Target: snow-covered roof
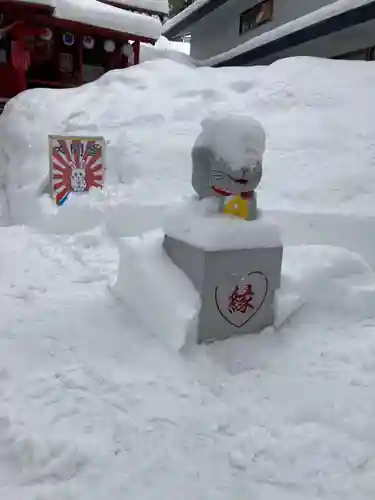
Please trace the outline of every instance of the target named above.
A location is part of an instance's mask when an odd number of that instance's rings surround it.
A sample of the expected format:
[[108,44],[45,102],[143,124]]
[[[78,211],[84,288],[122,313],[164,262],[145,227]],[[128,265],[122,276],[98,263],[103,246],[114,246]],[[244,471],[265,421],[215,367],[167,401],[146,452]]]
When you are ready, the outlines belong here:
[[201,8],[204,5],[210,2],[212,0],[196,0],[192,4],[183,10],[165,23],[163,28],[163,32],[169,31],[172,28],[188,17],[194,12]]
[[144,14],[125,11],[121,9],[93,0],[56,0],[56,7],[54,13],[54,17],[92,25],[117,31],[130,33],[136,35],[154,39],[158,39],[161,33],[162,26],[160,21]]
[[219,7],[228,0],[194,0],[196,1],[189,6],[169,20],[163,25],[163,33],[166,36],[173,36],[178,35],[180,31],[185,29],[185,27],[193,23],[198,19],[206,15],[213,10]]
[[168,14],[169,12],[169,5],[168,0],[112,0],[112,2],[125,7],[130,7],[138,9],[157,13]]
[[[160,20],[141,13],[130,12],[113,6],[102,3],[96,0],[20,0],[20,2],[54,7],[53,16],[57,18],[77,22],[115,31],[132,34],[156,40],[160,37],[162,28]],[[137,3],[163,3],[163,0],[141,0]],[[130,0],[130,2],[136,3],[137,0]]]
[[219,64],[259,47],[265,45],[278,39],[308,27],[362,6],[369,4],[375,4],[375,0],[338,0],[333,3],[320,8],[312,12],[297,19],[284,24],[274,29],[261,34],[234,48],[224,53],[219,54],[203,61],[199,61],[199,64],[212,66]]

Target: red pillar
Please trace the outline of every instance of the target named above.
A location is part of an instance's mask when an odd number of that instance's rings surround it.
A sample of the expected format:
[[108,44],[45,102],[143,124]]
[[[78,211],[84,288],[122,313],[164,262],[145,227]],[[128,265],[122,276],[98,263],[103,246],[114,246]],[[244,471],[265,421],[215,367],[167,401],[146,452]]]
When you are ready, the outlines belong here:
[[26,50],[24,46],[23,40],[17,40],[11,42],[11,64],[14,70],[14,74],[16,79],[16,85],[15,94],[26,90],[27,86],[27,81],[26,74],[31,62],[30,52]]
[[18,23],[9,31],[12,39],[11,44],[11,49],[10,62],[14,72],[15,83],[14,94],[15,95],[22,91],[26,90],[27,86],[27,79],[26,75],[31,63],[31,55],[25,46],[25,38],[28,36],[37,36],[43,33],[44,29],[23,23]]

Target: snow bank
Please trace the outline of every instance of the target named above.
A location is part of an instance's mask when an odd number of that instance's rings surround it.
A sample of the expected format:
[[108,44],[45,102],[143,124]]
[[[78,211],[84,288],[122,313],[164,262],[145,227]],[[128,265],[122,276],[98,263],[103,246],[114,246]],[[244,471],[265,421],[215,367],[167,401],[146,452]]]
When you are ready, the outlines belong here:
[[[373,317],[372,306],[375,302],[375,294],[374,281],[375,275],[369,266],[360,255],[337,247],[309,245],[291,247],[286,247],[283,258],[282,282],[280,290],[277,291],[276,306],[277,311],[275,325],[277,329],[296,312],[304,306],[335,310],[342,309],[353,312],[363,319]],[[366,294],[367,299],[363,300]]]
[[172,50],[184,53],[188,55],[190,54],[190,43],[186,42],[183,42],[171,41],[166,38],[167,37],[161,36],[157,41],[155,45],[156,48],[161,49]]
[[[123,308],[108,294],[108,280],[116,273],[117,253],[101,231],[69,236],[41,235],[22,227],[0,228],[0,310],[0,396],[0,487],[7,499],[101,500],[109,495],[112,500],[165,498],[219,500],[257,498],[264,500],[284,500],[350,498],[369,500],[373,499],[374,477],[373,388],[375,380],[374,355],[374,277],[359,257],[339,249],[314,247],[285,249],[283,281],[296,296],[303,294],[299,287],[309,282],[313,273],[321,273],[322,281],[303,289],[310,297],[300,309],[295,308],[277,332],[271,331],[186,350],[183,355],[164,348],[159,335],[151,336],[128,308]],[[157,246],[158,234],[138,242],[156,267],[163,260]],[[179,291],[188,290],[167,264],[165,269]],[[138,286],[147,291],[145,306],[155,282],[149,279]],[[149,321],[148,311],[140,310],[144,323]],[[194,305],[189,292],[183,302]],[[321,297],[328,285],[327,304]],[[163,282],[157,283],[162,295],[165,291]]]
[[[266,68],[194,69],[162,58],[125,71],[116,71],[80,89],[60,91],[32,90],[11,101],[0,119],[0,168],[4,173],[12,220],[31,224],[45,231],[77,234],[41,234],[27,227],[0,227],[0,488],[3,498],[14,500],[103,500],[171,498],[217,500],[373,499],[375,446],[373,389],[375,382],[375,276],[361,256],[336,247],[361,242],[361,250],[373,256],[375,153],[373,128],[375,71],[372,64],[302,59],[283,61]],[[298,247],[285,247],[275,329],[206,346],[193,346],[176,353],[194,330],[194,318],[200,303],[191,283],[161,252],[161,231],[138,235],[159,226],[170,211],[192,197],[190,151],[204,118],[217,110],[254,116],[265,125],[268,143],[259,200],[265,217],[282,222],[282,232]],[[74,199],[58,210],[46,195],[40,196],[48,170],[48,133],[103,134],[108,141],[107,189]],[[110,232],[135,236],[120,241],[121,262]],[[332,247],[310,246],[320,240]],[[112,284],[120,302],[109,291]]]
[[160,37],[154,45],[141,43],[140,57],[140,61],[144,62],[162,58],[170,59],[178,63],[186,64],[191,67],[195,67],[196,65],[190,57],[190,44],[183,42],[176,42],[170,41],[164,37]]
[[[261,500],[340,499],[373,500],[375,447],[373,389],[375,382],[375,276],[361,256],[336,247],[361,242],[361,250],[373,257],[375,162],[373,125],[375,72],[373,64],[303,59],[284,61],[265,68],[196,69],[161,58],[124,71],[116,71],[83,88],[60,91],[32,90],[11,101],[0,119],[0,169],[4,174],[12,221],[31,224],[46,233],[23,227],[0,227],[0,489],[5,499],[81,500],[165,498],[219,500],[256,498]],[[275,329],[206,346],[192,346],[176,353],[192,334],[199,300],[190,282],[161,252],[161,231],[138,235],[158,227],[173,209],[192,197],[190,152],[204,118],[219,111],[253,116],[265,126],[268,141],[259,200],[265,218],[282,221],[282,230],[297,247],[285,247]],[[71,199],[61,210],[52,205],[48,195],[41,195],[48,170],[48,133],[103,134],[108,142],[107,189]],[[135,236],[121,241],[119,255],[110,233]],[[322,240],[332,247],[308,246]],[[109,290],[113,283],[119,302]],[[57,231],[76,234],[47,234]]]
[[150,332],[164,340],[166,344],[177,350],[181,349],[196,334],[195,320],[200,307],[200,298],[193,285],[185,275],[168,257],[163,250],[163,233],[158,231],[154,233],[149,233],[140,238],[123,238],[120,243],[120,265],[117,282],[113,288],[114,294],[123,301],[129,311],[135,314],[148,328]]
[[290,245],[313,245],[317,244],[344,248],[352,252],[360,254],[371,267],[375,270],[375,259],[374,246],[372,234],[372,228],[375,222],[374,217],[370,216],[315,213],[302,213],[295,211],[285,210],[279,210],[275,211],[267,211],[262,213],[263,217],[269,222],[278,225],[284,242]]
[[278,227],[262,220],[257,220],[250,223],[240,218],[225,216],[217,213],[218,209],[217,205],[218,201],[209,199],[185,204],[165,218],[164,227],[165,233],[184,242],[203,249],[212,251],[219,250],[239,250],[247,248],[276,247],[281,246],[281,239]]
[[[142,227],[159,227],[168,208],[177,205],[193,194],[191,183],[191,148],[199,133],[201,120],[218,112],[254,116],[265,128],[267,141],[262,182],[258,190],[258,206],[266,212],[270,210],[308,214],[330,214],[340,217],[355,213],[357,218],[375,215],[373,196],[375,188],[375,144],[372,118],[375,114],[375,66],[371,63],[298,58],[278,62],[268,67],[218,68],[194,68],[165,59],[157,59],[126,70],[113,71],[95,82],[77,89],[63,90],[47,90],[37,89],[24,93],[9,103],[0,119],[0,163],[6,172],[10,214],[13,221],[50,229],[78,230],[81,219],[86,229],[88,217],[114,225],[117,234],[135,234],[134,213],[142,213]],[[38,196],[48,173],[48,146],[47,135],[52,133],[103,135],[108,142],[106,188],[102,194],[77,199],[74,211],[67,208],[55,210],[47,195]]]
[[[114,293],[124,304],[127,311],[135,313],[137,318],[156,336],[174,350],[180,350],[187,345],[195,344],[196,321],[200,308],[200,297],[193,285],[183,272],[175,266],[163,250],[163,232],[157,231],[145,234],[141,237],[123,238],[120,245],[120,264],[117,281],[113,288]],[[339,248],[327,246],[311,246],[285,247],[284,252],[281,287],[276,293],[276,309],[275,328],[280,329],[292,317],[303,308],[311,308],[330,312],[345,310],[348,315],[353,314],[363,320],[372,318],[375,305],[375,275],[366,262],[358,254]],[[220,248],[231,249],[243,249],[242,244],[237,245],[239,239],[229,240],[235,233],[220,241]],[[253,236],[259,236],[260,230],[268,237],[272,231],[268,228],[268,233],[255,222],[247,223]],[[273,241],[267,243],[276,245],[280,243],[275,230]],[[199,240],[192,242],[206,248],[206,242],[202,233],[203,242]],[[209,250],[218,249],[210,245]]]
[[[344,499],[372,500],[374,488],[373,388],[375,381],[374,276],[358,256],[336,248],[285,248],[282,294],[291,293],[302,301],[279,305],[286,318],[276,333],[270,329],[261,335],[247,336],[205,346],[190,346],[181,354],[165,348],[160,338],[168,339],[160,329],[154,337],[142,326],[155,311],[151,304],[149,315],[146,308],[153,288],[169,298],[155,304],[169,304],[168,318],[185,319],[194,305],[194,293],[169,264],[163,267],[167,274],[157,283],[144,274],[142,283],[129,282],[130,287],[145,291],[145,308],[141,309],[141,301],[127,294],[142,318],[113,299],[107,287],[117,275],[117,251],[101,229],[70,236],[42,235],[23,227],[0,228],[0,366],[0,489],[7,499],[101,500],[110,494],[113,500],[166,498],[218,500],[258,498],[263,500]],[[152,278],[159,275],[151,266],[163,265],[158,234],[124,245],[139,249],[142,256],[130,250],[137,268],[150,269]],[[185,308],[179,304],[180,318],[173,312],[178,299],[165,284],[184,294]],[[312,274],[323,278],[312,283]]]
[[261,124],[249,116],[225,114],[221,116],[212,116],[202,121],[202,130],[195,143],[196,147],[208,147],[213,151],[217,159],[223,160],[232,170],[237,170],[262,160],[266,145],[266,139],[265,132]]

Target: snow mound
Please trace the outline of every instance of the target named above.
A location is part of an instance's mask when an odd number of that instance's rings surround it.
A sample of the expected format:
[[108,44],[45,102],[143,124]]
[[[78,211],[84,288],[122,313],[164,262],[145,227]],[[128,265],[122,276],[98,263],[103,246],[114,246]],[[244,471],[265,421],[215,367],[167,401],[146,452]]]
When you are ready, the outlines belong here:
[[206,147],[211,149],[218,160],[223,160],[228,166],[234,170],[239,170],[244,167],[248,167],[252,163],[256,164],[257,161],[261,161],[266,148],[266,139],[265,132],[261,124],[250,116],[232,115],[226,115],[220,116],[212,116],[203,120],[202,125],[202,130],[195,143],[195,147]]
[[[123,71],[114,71],[94,83],[73,90],[28,92],[11,101],[0,119],[0,170],[3,174],[11,220],[34,225],[39,231],[23,226],[0,227],[0,490],[5,500],[76,500],[129,499],[228,500],[373,499],[374,493],[375,275],[354,247],[375,264],[373,248],[375,157],[373,125],[375,72],[373,64],[305,59],[282,61],[267,68],[197,69],[163,58]],[[192,199],[190,150],[199,132],[201,120],[220,111],[253,116],[264,125],[268,140],[259,199],[265,219],[281,224],[282,234],[296,246],[285,246],[275,328],[207,346],[189,344],[200,300],[189,279],[166,258],[161,246],[161,223],[180,204]],[[43,192],[48,171],[48,133],[103,134],[108,142],[106,190],[72,198],[59,210]],[[120,242],[120,256],[111,233],[129,236]]]
[[[160,338],[174,350],[181,350],[184,346],[193,344],[195,340],[197,318],[200,308],[200,298],[192,283],[182,271],[176,267],[163,250],[163,232],[158,231],[145,234],[141,237],[123,238],[120,245],[120,264],[117,281],[113,288],[114,293],[124,304],[127,311],[132,312],[156,336]],[[320,314],[330,314],[339,313],[343,308],[357,319],[372,318],[375,305],[375,276],[372,270],[359,255],[340,248],[315,246],[285,247],[283,262],[281,287],[276,294],[276,311],[275,328],[279,329],[292,316],[302,308],[316,309]]]
[[170,59],[177,63],[186,65],[190,67],[195,67],[196,65],[192,58],[190,56],[190,44],[182,42],[172,42],[161,36],[154,45],[143,43],[141,43],[140,56],[140,61],[143,62],[159,59]]
[[184,53],[184,54],[189,55],[190,53],[190,43],[188,42],[179,42],[170,40],[167,38],[163,36],[161,36],[157,41],[155,45],[155,47],[159,49],[163,49],[172,50]]
[[277,315],[275,324],[278,329],[290,316],[303,307],[314,305],[322,311],[339,311],[342,307],[348,312],[354,312],[356,317],[363,319],[373,317],[373,312],[372,308],[375,303],[374,273],[360,255],[340,248],[328,246],[305,245],[286,247],[283,257],[283,265],[281,289],[277,293]]
[[[181,340],[178,328],[187,328],[197,303],[192,285],[165,260],[160,250],[160,232],[125,242],[125,260],[121,264],[129,280],[124,302],[125,308],[108,290],[118,276],[118,251],[103,227],[72,235],[39,234],[27,227],[0,227],[0,400],[0,490],[6,500],[74,500],[101,500],[109,495],[113,500],[166,498],[217,500],[258,498],[263,500],[340,499],[373,500],[375,451],[373,387],[375,383],[375,275],[358,255],[333,247],[305,246],[285,249],[282,286],[278,300],[278,325],[260,335],[250,335],[207,346],[190,346],[177,354],[178,343],[167,342],[168,317],[176,320],[176,339]],[[157,330],[152,318],[156,307],[170,305],[166,319],[156,310],[159,325],[162,321],[165,329]],[[171,289],[183,294],[183,303],[178,305],[179,297],[173,295]],[[142,272],[130,275],[133,265]],[[162,279],[156,269],[164,265]]]
[[128,307],[129,311],[143,319],[150,332],[164,339],[166,343],[174,349],[179,350],[185,345],[189,336],[195,335],[195,320],[200,307],[200,299],[192,284],[182,271],[175,266],[165,253],[162,246],[163,240],[163,234],[160,230],[154,233],[149,233],[140,238],[123,238],[120,244],[120,265],[117,283],[113,287],[114,292]]
[[[127,235],[127,227],[135,224],[126,215],[138,211],[151,213],[153,227],[159,227],[165,210],[191,196],[191,148],[200,132],[200,121],[215,114],[238,114],[245,117],[252,116],[262,124],[266,132],[267,142],[262,183],[258,190],[258,207],[265,209],[345,215],[350,214],[375,216],[373,194],[375,187],[375,145],[372,118],[375,114],[375,64],[362,62],[330,61],[307,58],[278,61],[269,67],[217,68],[195,68],[166,59],[153,60],[132,68],[110,72],[97,81],[76,89],[56,90],[35,89],[26,92],[9,102],[0,118],[0,163],[6,174],[6,188],[12,221],[31,224],[49,230],[75,231],[79,229],[79,220],[97,219],[114,224],[117,233]],[[106,187],[101,196],[86,197],[76,202],[74,222],[70,210],[54,210],[47,194],[39,196],[48,174],[48,134],[102,134],[107,141],[107,164]],[[81,229],[88,228],[85,221]]]

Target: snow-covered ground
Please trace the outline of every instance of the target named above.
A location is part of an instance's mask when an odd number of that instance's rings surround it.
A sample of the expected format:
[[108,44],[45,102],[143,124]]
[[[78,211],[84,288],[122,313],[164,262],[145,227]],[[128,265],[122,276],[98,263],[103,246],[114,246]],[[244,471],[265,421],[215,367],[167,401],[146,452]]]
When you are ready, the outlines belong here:
[[[186,55],[176,61],[157,52],[155,58],[135,68],[112,72],[96,82],[74,90],[31,90],[10,102],[0,120],[0,176],[5,184],[0,199],[9,210],[8,221],[14,224],[0,229],[0,497],[9,500],[134,500],[154,500],[162,498],[217,500],[316,500],[372,500],[375,492],[375,440],[374,427],[375,337],[374,176],[375,144],[373,129],[375,65],[371,63],[295,59],[260,68],[195,69]],[[286,244],[276,326],[259,336],[249,336],[207,346],[191,346],[180,352],[150,333],[146,323],[113,294],[112,287],[117,280],[128,290],[139,290],[137,282],[125,282],[119,267],[118,237],[135,236],[134,244],[145,230],[161,228],[165,214],[192,195],[190,150],[203,118],[213,111],[227,111],[254,115],[266,128],[268,146],[258,200],[265,217],[280,222]],[[48,173],[47,135],[51,133],[103,134],[108,142],[106,191],[72,199],[57,210],[46,195],[39,196]],[[150,281],[150,291],[180,299],[165,289],[170,280]],[[161,265],[161,252],[149,250],[147,266]],[[158,311],[144,310],[149,319]]]
[[149,44],[141,43],[140,60],[142,62],[151,61],[160,58],[166,58],[178,62],[192,66],[195,66],[189,56],[190,54],[190,43],[171,41],[164,37],[160,37],[157,41],[154,46]]
[[[124,71],[119,70],[103,76],[100,80],[77,89],[57,90],[32,90],[17,97],[7,107],[0,122],[0,151],[9,171],[8,188],[14,221],[23,222],[33,219],[40,225],[41,216],[51,218],[45,197],[37,198],[35,194],[48,173],[47,135],[53,133],[101,133],[108,141],[108,172],[107,187],[100,205],[105,214],[122,205],[153,207],[178,200],[191,194],[190,177],[190,149],[199,131],[201,119],[217,110],[251,114],[266,127],[268,146],[265,161],[265,175],[259,191],[260,204],[263,208],[323,214],[347,214],[373,216],[375,211],[372,194],[375,186],[373,122],[375,73],[372,64],[302,58],[277,62],[269,67],[227,68],[197,68],[165,58],[159,58]],[[186,61],[190,60],[187,55],[179,53]]]
[[182,41],[183,42],[171,41],[166,38],[162,36],[161,36],[158,40],[155,45],[156,48],[173,50],[176,51],[184,53],[188,55],[190,54],[190,43]]

